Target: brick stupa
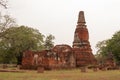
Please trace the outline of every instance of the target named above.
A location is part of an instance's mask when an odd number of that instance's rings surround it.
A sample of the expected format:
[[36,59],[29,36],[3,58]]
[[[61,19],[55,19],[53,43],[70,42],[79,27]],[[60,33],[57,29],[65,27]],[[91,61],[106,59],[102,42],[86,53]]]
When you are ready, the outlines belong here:
[[73,52],[75,53],[76,57],[76,65],[77,67],[82,66],[86,66],[91,64],[95,64],[96,62],[94,55],[93,55],[89,40],[89,33],[86,25],[84,24],[86,24],[84,14],[84,12],[82,11],[79,12],[78,20],[76,28],[74,35],[73,48]]
[[[84,12],[82,11],[80,11],[78,20],[76,29],[75,31],[73,44],[73,48],[72,48],[68,45],[65,44],[57,45],[51,49],[50,50],[36,51],[27,51],[23,52],[22,63],[21,69],[38,69],[38,72],[43,72],[44,69],[49,70],[56,69],[54,70],[59,69],[69,69],[78,67],[82,67],[90,65],[94,65],[96,62],[96,60],[93,54],[92,55],[92,51],[89,41],[89,35],[87,27],[85,24],[86,24],[84,16]],[[84,69],[83,70],[84,72]]]

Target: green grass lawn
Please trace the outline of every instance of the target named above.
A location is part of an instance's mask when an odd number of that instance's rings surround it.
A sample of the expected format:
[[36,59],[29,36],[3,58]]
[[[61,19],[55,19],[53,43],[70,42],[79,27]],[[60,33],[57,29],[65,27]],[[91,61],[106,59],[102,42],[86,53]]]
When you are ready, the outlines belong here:
[[82,73],[79,69],[75,69],[73,70],[66,70],[50,71],[44,71],[44,73],[37,73],[37,71],[33,71],[17,72],[0,72],[0,80],[120,80],[120,70],[103,71],[101,71],[93,72],[92,70],[88,70],[86,73]]

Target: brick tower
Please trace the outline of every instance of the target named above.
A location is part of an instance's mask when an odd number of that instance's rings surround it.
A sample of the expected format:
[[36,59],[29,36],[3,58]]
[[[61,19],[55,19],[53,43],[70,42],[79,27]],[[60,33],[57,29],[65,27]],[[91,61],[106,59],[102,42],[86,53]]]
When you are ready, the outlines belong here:
[[84,12],[82,11],[79,12],[78,20],[76,28],[74,35],[73,48],[73,50],[76,55],[76,65],[77,67],[82,66],[91,65],[89,64],[94,64],[96,61],[94,55],[93,56],[92,51],[89,41],[89,35],[87,27],[85,24],[86,24],[84,14]]

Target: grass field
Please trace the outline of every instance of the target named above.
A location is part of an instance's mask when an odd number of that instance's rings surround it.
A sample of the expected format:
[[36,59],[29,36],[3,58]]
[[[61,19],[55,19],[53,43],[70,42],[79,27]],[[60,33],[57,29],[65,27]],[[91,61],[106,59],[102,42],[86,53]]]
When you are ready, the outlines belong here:
[[88,70],[86,73],[82,73],[79,69],[75,69],[73,70],[66,70],[50,71],[44,71],[44,73],[37,73],[37,71],[33,71],[17,72],[0,72],[0,80],[120,80],[120,70],[103,71],[101,71],[93,72],[92,70]]

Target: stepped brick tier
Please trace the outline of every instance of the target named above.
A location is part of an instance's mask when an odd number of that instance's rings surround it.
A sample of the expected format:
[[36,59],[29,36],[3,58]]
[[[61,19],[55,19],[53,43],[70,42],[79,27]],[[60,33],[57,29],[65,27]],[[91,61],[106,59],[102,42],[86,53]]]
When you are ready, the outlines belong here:
[[89,40],[89,35],[87,27],[85,24],[86,24],[85,20],[84,13],[85,12],[81,11],[79,13],[77,25],[74,35],[73,47],[73,51],[76,56],[76,66],[79,66],[77,67],[81,66],[85,66],[91,64],[95,64],[96,62],[96,60],[93,54],[92,55],[92,51]]
[[38,52],[31,51],[27,51],[23,53],[22,63],[22,67],[20,68],[27,69],[36,69],[40,67],[40,68],[44,67],[44,69],[59,69],[68,68],[66,69],[70,68],[81,67],[89,65],[94,65],[96,64],[96,60],[93,54],[92,55],[92,51],[89,41],[89,35],[87,27],[85,24],[86,22],[85,23],[84,12],[82,11],[80,11],[78,19],[77,25],[74,36],[73,47],[71,47],[68,45],[56,45],[53,49],[49,50],[44,50],[39,52],[37,51]]

